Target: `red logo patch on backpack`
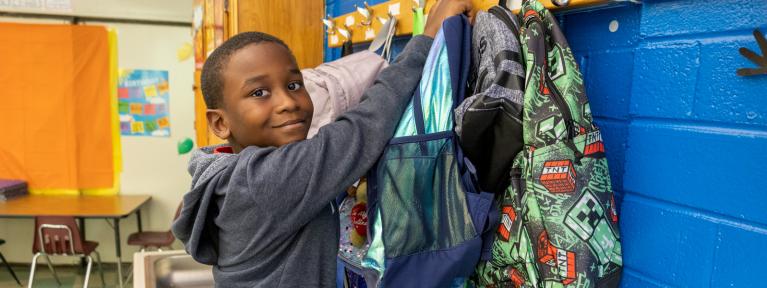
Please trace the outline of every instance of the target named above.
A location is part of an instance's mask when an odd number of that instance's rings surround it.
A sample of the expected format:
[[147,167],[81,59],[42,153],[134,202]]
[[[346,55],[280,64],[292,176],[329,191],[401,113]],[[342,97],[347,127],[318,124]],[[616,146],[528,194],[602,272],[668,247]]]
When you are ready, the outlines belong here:
[[558,160],[556,161],[549,161],[545,162],[540,179],[541,184],[552,193],[567,193],[572,192],[576,189],[575,185],[576,173],[571,161],[569,160]]
[[538,259],[540,263],[550,266],[555,273],[562,278],[561,283],[567,285],[575,281],[576,275],[575,269],[576,261],[576,253],[555,246],[549,241],[548,233],[544,230],[540,235],[538,241],[538,247],[537,249]]
[[499,225],[498,232],[500,235],[502,240],[508,242],[510,237],[511,229],[513,223],[516,219],[516,215],[514,210],[512,206],[508,205],[504,205],[502,208],[501,224]]
[[598,130],[588,134],[586,137],[586,141],[583,154],[586,156],[599,153],[605,153],[605,148],[602,139],[601,132]]

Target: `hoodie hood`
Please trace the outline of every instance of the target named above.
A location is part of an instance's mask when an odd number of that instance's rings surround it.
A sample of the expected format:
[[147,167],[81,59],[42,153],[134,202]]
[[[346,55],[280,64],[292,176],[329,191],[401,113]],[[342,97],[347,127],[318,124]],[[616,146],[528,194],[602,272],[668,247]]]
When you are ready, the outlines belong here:
[[219,145],[200,148],[194,151],[188,166],[188,171],[192,177],[191,190],[183,197],[183,206],[178,218],[173,222],[172,229],[174,234],[185,246],[186,251],[197,261],[204,264],[213,265],[217,263],[218,254],[216,250],[217,232],[213,220],[218,213],[218,208],[215,201],[216,190],[226,191],[222,189],[215,189],[216,184],[222,177],[226,177],[227,173],[221,173],[228,167],[232,167],[231,163],[235,162],[238,156],[237,154],[219,153],[214,153],[215,149],[224,145]]

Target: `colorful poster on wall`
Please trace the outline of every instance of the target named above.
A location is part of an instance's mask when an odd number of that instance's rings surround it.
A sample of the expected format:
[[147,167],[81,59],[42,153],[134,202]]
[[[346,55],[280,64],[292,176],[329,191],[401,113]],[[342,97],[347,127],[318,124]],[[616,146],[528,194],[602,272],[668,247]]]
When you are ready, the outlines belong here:
[[122,135],[135,136],[147,136],[170,137],[169,106],[169,90],[168,71],[158,70],[121,69],[119,74],[118,91],[118,106],[120,117],[120,129]]

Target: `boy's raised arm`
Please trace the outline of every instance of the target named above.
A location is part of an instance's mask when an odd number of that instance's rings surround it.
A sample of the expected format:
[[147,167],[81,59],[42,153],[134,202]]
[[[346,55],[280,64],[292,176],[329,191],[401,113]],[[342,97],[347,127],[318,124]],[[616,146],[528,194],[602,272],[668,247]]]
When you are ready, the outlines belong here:
[[242,151],[233,175],[248,175],[248,186],[257,211],[264,211],[258,217],[264,217],[262,223],[270,227],[264,227],[264,232],[270,231],[275,234],[292,233],[292,231],[278,231],[284,229],[298,229],[327,207],[329,202],[367,172],[375,162],[392,136],[401,115],[419,82],[421,74],[432,40],[425,36],[415,36],[393,64],[382,71],[376,81],[366,92],[359,106],[343,114],[335,121],[321,128],[314,138],[271,149],[251,147]]

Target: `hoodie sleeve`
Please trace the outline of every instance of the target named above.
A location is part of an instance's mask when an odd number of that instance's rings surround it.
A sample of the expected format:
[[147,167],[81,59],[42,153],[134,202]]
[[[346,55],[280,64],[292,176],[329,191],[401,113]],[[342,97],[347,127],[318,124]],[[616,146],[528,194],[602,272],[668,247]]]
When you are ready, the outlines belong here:
[[230,198],[230,193],[248,193],[236,198],[249,198],[247,216],[251,219],[258,219],[260,231],[254,231],[262,241],[276,240],[268,238],[293,233],[302,227],[324,209],[328,209],[328,204],[347,187],[366,173],[376,161],[393,134],[399,119],[419,82],[432,39],[425,36],[413,37],[401,54],[388,68],[384,69],[371,87],[366,90],[359,106],[343,114],[335,121],[321,128],[315,137],[276,148],[249,147],[240,152],[238,161],[232,173],[229,185],[247,185],[247,189],[230,189],[225,198]]

